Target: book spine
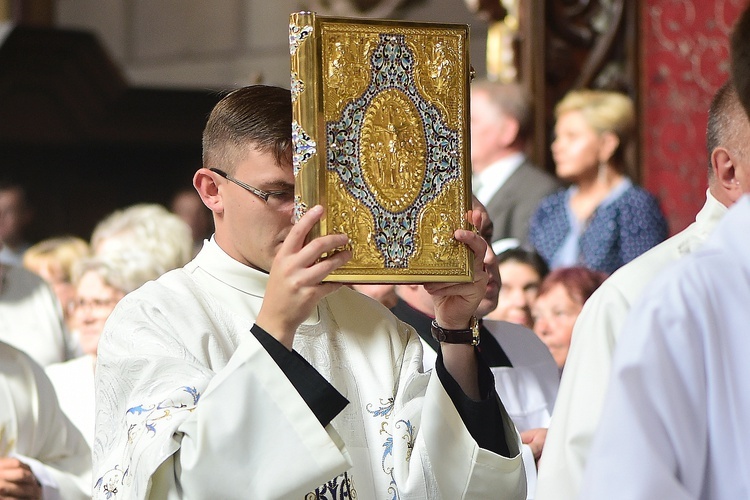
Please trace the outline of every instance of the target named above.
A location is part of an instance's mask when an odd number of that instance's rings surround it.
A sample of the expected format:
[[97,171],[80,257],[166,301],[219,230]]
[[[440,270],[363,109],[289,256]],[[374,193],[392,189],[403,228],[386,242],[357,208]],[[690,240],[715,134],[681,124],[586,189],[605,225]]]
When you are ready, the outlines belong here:
[[[319,61],[321,56],[319,28],[316,24],[316,14],[311,12],[298,12],[290,15],[289,34],[291,65],[292,121],[293,164],[295,179],[295,201],[294,216],[296,221],[303,216],[309,208],[322,203],[321,195],[324,189],[323,166],[325,159],[325,137],[321,133],[323,112],[322,107],[322,78]],[[310,232],[308,239],[312,239],[322,234],[320,222]]]

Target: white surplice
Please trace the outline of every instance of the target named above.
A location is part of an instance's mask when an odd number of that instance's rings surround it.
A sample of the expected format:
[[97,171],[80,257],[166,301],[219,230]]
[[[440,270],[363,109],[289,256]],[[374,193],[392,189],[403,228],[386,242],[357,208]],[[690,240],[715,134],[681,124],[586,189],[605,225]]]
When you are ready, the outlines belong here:
[[571,345],[562,376],[554,412],[540,461],[536,500],[571,500],[577,498],[592,439],[598,423],[612,368],[612,359],[622,326],[632,305],[640,296],[655,276],[671,263],[693,252],[703,244],[728,209],[707,192],[707,200],[692,225],[620,268],[602,284],[586,302],[575,324]]
[[353,489],[359,499],[424,498],[523,498],[525,487],[519,438],[509,417],[504,413],[506,439],[514,456],[508,459],[477,447],[435,373],[422,374],[421,346],[416,333],[376,302],[344,287],[322,300],[311,318],[298,328],[293,347],[351,402],[325,429],[273,359],[250,332],[263,300],[267,275],[235,262],[212,241],[183,269],[172,271],[122,299],[108,321],[98,350],[96,437],[94,451],[95,498],[311,498],[336,498]]
[[708,240],[699,250],[672,266],[654,280],[628,316],[615,353],[613,375],[587,465],[581,490],[583,499],[666,499],[673,500],[692,499],[715,500],[750,498],[750,434],[746,428],[750,417],[750,268],[750,198],[746,195],[730,209]]
[[93,446],[95,411],[94,368],[95,359],[93,355],[85,355],[63,363],[56,363],[45,368],[46,373],[53,385],[61,408],[74,425],[81,431],[89,446]]
[[36,478],[41,483],[44,500],[64,499],[69,500],[91,498],[90,476],[91,468],[90,450],[81,434],[65,416],[59,406],[52,385],[45,375],[43,369],[26,354],[7,344],[0,342],[0,456],[12,456],[29,465]]

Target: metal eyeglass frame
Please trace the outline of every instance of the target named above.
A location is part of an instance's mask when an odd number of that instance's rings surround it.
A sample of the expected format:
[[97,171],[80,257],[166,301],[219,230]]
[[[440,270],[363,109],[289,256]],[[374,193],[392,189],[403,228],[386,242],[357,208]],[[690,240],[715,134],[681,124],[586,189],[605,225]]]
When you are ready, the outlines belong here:
[[265,191],[250,185],[240,180],[235,178],[222,170],[213,167],[208,169],[229,181],[237,185],[261,199],[267,204],[270,197],[277,196],[275,197],[289,196],[290,193],[286,191]]

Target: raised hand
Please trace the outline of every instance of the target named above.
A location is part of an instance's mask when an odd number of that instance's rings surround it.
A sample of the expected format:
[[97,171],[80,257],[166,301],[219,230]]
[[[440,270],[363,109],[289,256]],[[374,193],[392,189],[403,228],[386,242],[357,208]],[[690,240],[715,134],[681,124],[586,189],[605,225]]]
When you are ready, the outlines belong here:
[[348,236],[343,234],[328,235],[317,238],[305,245],[305,239],[315,223],[319,221],[323,214],[323,208],[318,205],[310,209],[292,228],[274,259],[271,268],[263,304],[255,323],[291,350],[295,332],[300,324],[310,315],[313,309],[320,300],[340,287],[341,283],[321,283],[324,278],[351,259],[351,251],[339,251],[321,260],[322,254],[328,254],[348,243]]
[[[474,280],[470,283],[428,283],[424,285],[426,290],[431,294],[435,307],[435,317],[437,322],[441,327],[449,329],[463,329],[468,327],[471,319],[485,294],[489,276],[484,267],[483,261],[487,247],[485,240],[475,232],[458,228],[454,233],[455,239],[469,246],[474,255]],[[480,226],[482,218],[482,212],[470,209],[467,213],[467,219],[476,227]]]

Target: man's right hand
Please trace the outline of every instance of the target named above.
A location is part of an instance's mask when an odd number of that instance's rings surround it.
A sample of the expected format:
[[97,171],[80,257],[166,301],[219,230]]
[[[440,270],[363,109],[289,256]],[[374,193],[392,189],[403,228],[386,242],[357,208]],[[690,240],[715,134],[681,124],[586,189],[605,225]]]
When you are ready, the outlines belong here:
[[42,488],[28,465],[15,458],[4,457],[0,457],[0,500],[9,499],[42,499]]
[[341,234],[328,235],[317,238],[305,245],[305,240],[310,230],[323,216],[323,208],[319,205],[312,208],[293,226],[274,259],[272,264],[263,304],[256,320],[256,324],[275,338],[290,350],[298,326],[309,317],[313,309],[322,298],[341,287],[341,283],[321,283],[324,278],[351,259],[351,251],[340,251],[320,261],[321,256],[347,244],[349,240],[347,235]]

